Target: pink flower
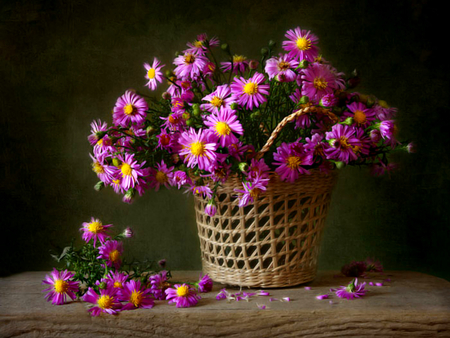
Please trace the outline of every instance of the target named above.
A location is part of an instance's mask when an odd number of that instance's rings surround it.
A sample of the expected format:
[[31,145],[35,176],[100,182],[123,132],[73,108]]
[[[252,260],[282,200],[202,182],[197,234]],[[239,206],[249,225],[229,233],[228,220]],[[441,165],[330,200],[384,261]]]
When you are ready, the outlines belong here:
[[298,74],[293,70],[298,66],[299,62],[293,59],[289,55],[285,54],[278,57],[272,57],[266,61],[265,72],[269,75],[269,79],[273,79],[274,77],[280,82],[291,82],[296,80]]
[[[156,299],[162,300],[166,299],[166,297],[165,290],[170,286],[169,282],[168,284],[167,271],[163,270],[156,274],[151,275],[150,278],[151,291]],[[165,266],[165,262],[164,260],[164,264]]]
[[265,179],[258,176],[251,181],[247,182],[242,182],[243,189],[235,189],[236,192],[242,194],[239,198],[239,207],[246,207],[249,203],[253,203],[258,198],[260,194],[266,190],[269,180],[268,178]]
[[131,280],[127,282],[122,290],[122,300],[129,302],[123,306],[121,310],[131,310],[135,309],[140,308],[148,309],[154,307],[154,302],[151,297],[152,293],[150,288],[146,288],[142,285],[140,281]]
[[197,283],[197,288],[200,293],[206,293],[212,291],[213,286],[213,282],[211,278],[207,274],[203,276],[201,275],[200,274],[200,279]]
[[87,243],[92,239],[95,248],[97,239],[103,244],[104,244],[106,240],[111,237],[107,234],[107,229],[111,227],[113,224],[103,225],[101,221],[92,217],[90,222],[83,222],[80,231],[83,231],[82,239]]
[[350,110],[343,113],[343,117],[344,121],[346,117],[352,117],[354,122],[358,127],[367,128],[371,122],[375,120],[375,113],[373,109],[367,108],[365,104],[360,102],[354,102],[346,106]]
[[96,122],[95,119],[91,124],[91,133],[88,137],[88,139],[89,143],[93,146],[97,144],[103,137],[108,129],[107,124],[106,122],[102,122],[99,118]]
[[88,310],[92,316],[98,316],[102,313],[105,313],[113,315],[118,314],[122,307],[122,305],[116,296],[118,290],[108,285],[105,289],[100,289],[100,295],[96,293],[93,288],[89,288],[83,297],[83,301],[91,303],[96,305]]
[[329,142],[330,146],[325,149],[325,153],[328,159],[331,159],[344,162],[346,164],[353,160],[357,160],[358,157],[354,151],[355,147],[360,147],[361,142],[355,135],[355,129],[350,126],[339,124],[333,126],[331,131],[326,133],[326,138]]
[[218,113],[214,113],[206,117],[204,124],[218,137],[220,146],[225,147],[238,142],[238,140],[235,134],[243,135],[244,131],[241,124],[237,118],[237,116],[234,111],[229,108],[222,108]]
[[167,298],[169,304],[175,303],[177,308],[185,308],[195,306],[202,297],[198,296],[195,290],[192,286],[185,284],[175,284],[173,288],[169,288],[165,290],[166,296],[166,300]]
[[297,59],[300,61],[304,60],[312,62],[316,58],[318,54],[318,50],[317,46],[318,38],[313,34],[310,31],[302,30],[298,27],[293,30],[288,30],[285,35],[288,39],[288,41],[283,41],[282,44],[283,49],[289,52],[289,57]]
[[311,63],[307,69],[302,70],[302,87],[301,94],[308,97],[313,103],[318,104],[325,95],[333,94],[335,90],[341,89],[345,89],[345,83],[343,79],[339,77],[329,65],[318,63]]
[[155,189],[155,192],[159,190],[161,186],[168,188],[172,185],[173,175],[173,171],[174,167],[173,166],[169,168],[167,166],[164,161],[162,159],[161,163],[157,163],[157,165],[156,169],[152,169],[150,176],[150,181],[149,183],[151,188]]
[[247,79],[242,77],[238,78],[234,78],[231,88],[233,95],[233,99],[240,105],[244,107],[249,110],[253,110],[253,107],[257,107],[268,99],[263,95],[268,95],[270,86],[267,84],[262,84],[265,82],[265,78],[263,74],[256,72],[251,78]]
[[309,171],[302,166],[309,166],[313,164],[313,153],[306,151],[303,144],[298,142],[289,144],[283,143],[277,148],[277,152],[273,154],[274,160],[273,164],[277,166],[275,170],[282,180],[287,182],[292,183],[297,180],[300,174],[309,174]]
[[202,104],[201,107],[204,110],[214,113],[218,113],[222,107],[229,107],[232,102],[231,95],[231,90],[229,86],[225,84],[226,85],[221,85],[217,87],[215,91],[208,95],[202,98],[202,101],[206,101],[209,103]]
[[208,60],[205,56],[201,55],[197,52],[187,52],[175,58],[173,63],[177,66],[174,70],[175,75],[182,80],[195,80],[200,77],[202,71],[206,64],[207,64]]
[[189,130],[184,132],[180,135],[179,142],[183,148],[180,150],[179,155],[184,157],[184,161],[188,167],[193,168],[197,165],[200,170],[208,170],[215,164],[217,156],[216,151],[217,147],[216,138],[210,130],[199,129],[197,133],[192,127]]
[[[215,201],[211,199],[207,204],[204,211],[206,212],[204,213],[211,217],[215,215],[217,211],[217,208],[214,202]],[[200,292],[202,292],[201,290]]]
[[129,90],[127,90],[124,95],[118,98],[115,106],[113,112],[113,123],[118,126],[127,127],[132,123],[134,124],[141,125],[145,120],[148,108],[146,101],[141,97],[133,92]]
[[139,178],[144,176],[145,172],[142,168],[145,163],[138,163],[134,158],[134,153],[126,153],[123,155],[118,155],[118,159],[119,159],[121,163],[119,167],[116,171],[118,171],[122,177],[121,181],[121,185],[124,190],[129,190],[127,189],[134,188],[138,184]]
[[350,282],[347,286],[342,286],[334,290],[333,290],[337,296],[341,298],[345,298],[350,300],[355,298],[359,298],[365,295],[366,291],[365,288],[366,282],[358,284],[358,279],[356,278]]
[[161,65],[159,60],[156,58],[154,58],[152,65],[147,64],[149,63],[144,63],[144,67],[147,71],[146,78],[149,82],[145,85],[148,86],[151,90],[155,90],[157,88],[158,82],[161,83],[163,78],[163,75],[160,69],[166,65]]
[[233,58],[233,62],[221,62],[221,68],[224,72],[231,71],[236,74],[240,73],[243,74],[249,65],[249,62],[247,61],[247,57],[246,57],[242,55],[234,55]]
[[122,260],[121,258],[123,253],[123,243],[119,241],[113,240],[107,240],[103,245],[99,247],[99,254],[98,259],[105,259],[107,267],[113,267],[119,270]]
[[65,303],[67,297],[71,298],[73,301],[76,297],[75,292],[79,292],[79,282],[69,280],[74,277],[73,273],[67,270],[59,271],[55,268],[54,268],[50,276],[48,274],[42,282],[42,284],[47,284],[51,286],[43,291],[48,293],[45,295],[45,299],[55,305],[61,305]]

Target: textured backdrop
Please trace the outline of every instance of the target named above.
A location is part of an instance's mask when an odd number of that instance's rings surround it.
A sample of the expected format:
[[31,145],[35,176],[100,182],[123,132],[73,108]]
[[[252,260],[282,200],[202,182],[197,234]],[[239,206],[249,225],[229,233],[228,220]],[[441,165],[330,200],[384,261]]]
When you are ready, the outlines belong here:
[[0,271],[2,275],[25,270],[51,269],[54,265],[50,251],[69,244],[73,237],[79,238],[80,224],[94,216],[121,229],[131,225],[137,236],[126,244],[126,254],[130,257],[157,259],[166,258],[171,269],[199,269],[201,264],[192,197],[177,190],[150,192],[130,205],[124,203],[112,190],[94,191],[96,176],[91,170],[90,148],[87,140],[92,120],[99,118],[109,122],[116,99],[129,87],[146,92],[143,63],[157,57],[170,67],[175,51],[180,51],[201,32],[216,37],[231,46],[233,52],[259,59],[260,50],[272,38],[280,46],[285,32],[298,26],[311,30],[318,36],[321,52],[337,69],[346,73],[358,69],[362,77],[360,92],[371,93],[399,109],[398,118],[401,138],[414,139],[418,147],[417,154],[397,156],[401,169],[389,177],[376,178],[369,175],[366,169],[346,168],[342,171],[332,200],[319,263],[320,269],[337,269],[354,259],[379,258],[387,269],[406,269],[426,272],[450,279],[449,264],[449,187],[450,168],[447,127],[443,118],[449,115],[449,76],[446,62],[443,10],[432,1],[234,1],[219,2],[197,1],[96,1],[88,0],[2,1],[0,7],[0,58],[1,184],[2,194]]

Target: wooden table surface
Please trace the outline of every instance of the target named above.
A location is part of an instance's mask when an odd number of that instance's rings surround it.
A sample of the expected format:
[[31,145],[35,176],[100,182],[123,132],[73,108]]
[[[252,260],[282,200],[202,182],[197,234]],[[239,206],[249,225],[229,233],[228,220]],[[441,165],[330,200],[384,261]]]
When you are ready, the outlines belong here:
[[[353,300],[341,299],[332,295],[329,299],[317,300],[316,295],[329,293],[329,289],[347,284],[352,278],[337,276],[335,271],[320,271],[314,281],[305,285],[280,289],[268,289],[270,296],[254,296],[248,301],[237,301],[215,300],[217,294],[224,286],[231,294],[240,290],[219,284],[215,285],[212,292],[201,294],[202,298],[196,307],[180,309],[163,301],[155,301],[154,308],[125,311],[116,316],[104,315],[92,318],[87,311],[89,304],[78,300],[61,306],[55,306],[45,300],[43,290],[47,287],[40,283],[48,272],[25,272],[0,279],[0,337],[258,337],[450,337],[450,282],[430,275],[405,271],[389,271],[382,275],[378,274],[362,280],[366,282],[381,282],[386,279],[383,286],[365,286],[369,290],[364,298]],[[199,271],[172,271],[173,280],[194,281],[199,277]],[[291,302],[269,301],[270,297],[278,299],[290,296]],[[267,305],[263,311],[257,305]],[[312,290],[307,290],[304,286],[310,286]],[[252,289],[244,288],[248,293]]]

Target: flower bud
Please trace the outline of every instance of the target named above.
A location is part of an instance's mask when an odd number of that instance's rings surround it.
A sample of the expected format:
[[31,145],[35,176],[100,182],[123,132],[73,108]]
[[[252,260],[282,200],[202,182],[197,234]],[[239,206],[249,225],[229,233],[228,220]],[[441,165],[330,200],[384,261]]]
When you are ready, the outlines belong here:
[[268,44],[270,48],[274,48],[276,46],[276,42],[272,40],[270,40]]
[[378,100],[378,104],[382,107],[385,108],[389,108],[389,106],[385,100]]
[[341,169],[345,166],[344,162],[340,161],[336,161],[334,162],[335,164],[337,169]]
[[189,119],[186,121],[186,125],[189,126],[193,126],[195,122],[193,119]]
[[146,129],[147,136],[148,135],[153,135],[156,131],[156,129],[152,126],[148,126]]
[[352,117],[348,117],[342,122],[340,123],[344,125],[349,125],[349,126],[353,124],[354,120]]
[[229,52],[229,45],[227,43],[223,43],[221,46],[221,48],[224,52],[225,51]]
[[269,51],[266,47],[263,47],[261,50],[261,54],[265,56],[266,55],[268,55]]
[[107,283],[105,282],[101,282],[99,285],[99,289],[103,290],[107,288]]
[[162,94],[162,98],[165,100],[170,100],[171,98],[171,94],[167,92],[163,92]]
[[307,60],[302,60],[299,64],[297,68],[295,69],[304,69],[308,67],[309,63]]
[[256,60],[250,60],[249,63],[249,68],[253,70],[257,69],[258,65],[259,67],[259,62]]
[[248,170],[249,166],[247,162],[240,162],[238,166],[239,168],[239,170],[243,171],[241,172],[246,172]]
[[131,204],[135,195],[136,191],[134,188],[130,188],[124,195],[122,199],[123,202]]
[[128,227],[124,230],[123,235],[126,238],[132,238],[134,234],[131,228],[129,227]]
[[237,110],[239,106],[236,102],[232,102],[234,103],[231,103],[230,108],[233,110]]
[[406,151],[409,153],[415,153],[416,151],[416,146],[414,142],[410,142],[406,147]]
[[105,187],[105,183],[103,181],[99,181],[99,182],[95,184],[94,189],[97,191],[99,191]]
[[191,113],[185,112],[182,114],[182,118],[185,120],[186,120],[190,119],[191,115],[189,114]]
[[169,77],[173,76],[173,74],[172,70],[168,69],[165,71],[165,73],[166,77],[171,78]]
[[305,95],[301,97],[299,101],[300,104],[305,104],[309,103],[309,97]]

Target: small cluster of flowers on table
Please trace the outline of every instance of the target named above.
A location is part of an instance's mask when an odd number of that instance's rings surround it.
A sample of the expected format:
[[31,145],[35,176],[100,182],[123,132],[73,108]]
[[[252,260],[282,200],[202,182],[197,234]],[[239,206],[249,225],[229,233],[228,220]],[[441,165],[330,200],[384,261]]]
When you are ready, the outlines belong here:
[[[186,191],[204,197],[208,202],[204,211],[211,216],[216,213],[216,189],[232,175],[238,175],[243,186],[235,191],[242,207],[250,203],[266,190],[271,173],[275,173],[284,181],[293,183],[302,175],[309,175],[314,169],[325,173],[347,165],[368,165],[376,175],[387,172],[396,166],[388,159],[389,153],[398,149],[412,151],[414,145],[401,143],[397,140],[396,108],[388,106],[386,102],[375,97],[354,91],[359,79],[356,73],[348,76],[333,67],[319,52],[318,37],[311,32],[297,27],[286,32],[281,52],[275,53],[276,43],[270,41],[268,47],[263,47],[261,60],[249,59],[243,55],[232,53],[229,45],[201,34],[173,59],[173,67],[163,73],[163,64],[155,57],[152,63],[144,63],[147,88],[155,91],[164,80],[169,84],[159,99],[133,90],[128,90],[116,100],[112,115],[112,125],[100,120],[93,120],[88,140],[92,146],[92,168],[100,180],[95,189],[111,186],[127,203],[150,189],[157,191],[161,188],[184,187]],[[269,150],[258,156],[271,134],[283,119],[298,111],[304,111],[284,127]],[[218,62],[217,46],[228,56],[225,61]]]
[[201,298],[200,293],[211,292],[214,283],[208,275],[201,275],[197,282],[171,282],[170,271],[164,270],[165,260],[157,263],[163,269],[157,272],[148,270],[136,269],[128,271],[122,269],[123,259],[123,239],[133,237],[133,231],[127,227],[121,234],[111,237],[110,232],[111,224],[104,224],[98,219],[92,218],[90,222],[84,222],[81,228],[84,244],[80,250],[76,250],[72,247],[67,247],[57,260],[66,260],[69,269],[59,270],[55,268],[42,282],[50,287],[44,290],[46,299],[56,305],[62,305],[70,299],[74,300],[78,298],[93,305],[88,311],[95,317],[102,313],[115,314],[121,311],[130,310],[141,308],[148,309],[155,305],[155,300],[164,300],[181,308],[195,306]]

